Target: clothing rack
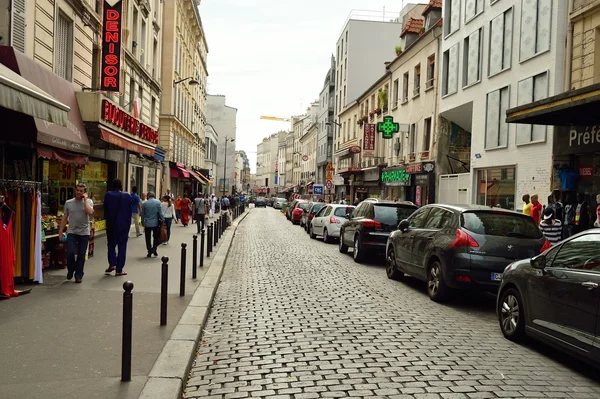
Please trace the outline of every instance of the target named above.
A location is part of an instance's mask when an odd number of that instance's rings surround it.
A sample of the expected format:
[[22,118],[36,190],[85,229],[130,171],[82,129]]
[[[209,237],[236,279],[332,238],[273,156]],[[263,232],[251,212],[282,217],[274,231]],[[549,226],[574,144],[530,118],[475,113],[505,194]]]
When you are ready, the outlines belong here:
[[19,188],[23,188],[29,190],[41,190],[41,182],[22,180],[0,179],[0,188],[11,189]]

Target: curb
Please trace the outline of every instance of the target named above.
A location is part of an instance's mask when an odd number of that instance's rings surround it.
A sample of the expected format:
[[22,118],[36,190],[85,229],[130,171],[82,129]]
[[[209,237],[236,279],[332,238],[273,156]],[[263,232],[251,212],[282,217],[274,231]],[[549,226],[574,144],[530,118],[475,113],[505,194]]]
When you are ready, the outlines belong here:
[[208,270],[192,297],[190,302],[162,350],[151,370],[146,383],[138,399],[180,399],[182,395],[184,384],[187,379],[189,371],[195,359],[197,348],[211,308],[237,228],[250,212],[250,209],[232,224],[233,229],[226,230],[221,240],[225,240],[216,253]]

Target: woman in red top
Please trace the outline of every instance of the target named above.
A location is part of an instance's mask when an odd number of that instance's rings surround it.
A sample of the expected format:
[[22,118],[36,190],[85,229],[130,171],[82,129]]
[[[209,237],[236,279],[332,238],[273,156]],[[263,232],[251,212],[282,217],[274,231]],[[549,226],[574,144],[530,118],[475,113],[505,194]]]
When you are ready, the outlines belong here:
[[180,219],[183,226],[187,227],[190,221],[190,210],[191,202],[187,195],[181,200],[180,205],[181,217]]
[[531,210],[531,216],[536,224],[537,225],[539,225],[542,212],[542,205],[539,201],[539,198],[537,194],[535,194],[531,196],[531,201],[532,205]]

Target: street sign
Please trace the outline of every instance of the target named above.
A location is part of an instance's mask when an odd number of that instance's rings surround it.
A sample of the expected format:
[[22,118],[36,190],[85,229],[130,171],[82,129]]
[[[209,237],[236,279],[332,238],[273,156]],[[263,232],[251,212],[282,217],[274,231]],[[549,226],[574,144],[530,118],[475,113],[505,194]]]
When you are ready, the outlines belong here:
[[332,180],[328,179],[326,182],[325,186],[327,190],[331,190],[333,188],[333,184]]
[[328,170],[326,174],[326,180],[332,180],[333,176],[332,171],[330,171]]
[[313,185],[313,194],[316,195],[323,195],[324,191],[323,185],[315,185],[317,184]]
[[331,163],[332,162],[329,162],[326,168],[327,171],[333,171],[334,169]]

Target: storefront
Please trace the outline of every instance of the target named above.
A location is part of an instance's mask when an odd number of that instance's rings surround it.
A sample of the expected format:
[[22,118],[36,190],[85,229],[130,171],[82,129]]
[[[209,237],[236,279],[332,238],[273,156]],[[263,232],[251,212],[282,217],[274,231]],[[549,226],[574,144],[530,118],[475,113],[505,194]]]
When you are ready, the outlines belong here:
[[431,161],[426,162],[417,163],[383,169],[382,175],[381,179],[385,187],[385,194],[386,198],[410,201],[414,203],[418,206],[423,206],[435,202],[435,192],[436,182],[435,163]]
[[402,200],[407,200],[407,193],[409,193],[412,182],[412,178],[404,166],[395,166],[397,167],[383,168],[381,175],[381,181],[384,187],[385,194],[385,198],[391,200],[395,199]]
[[205,186],[208,186],[209,182],[208,178],[206,178],[204,174],[199,171],[187,167],[182,163],[169,162],[170,170],[171,192],[177,196],[187,196],[191,195],[193,196],[197,193],[202,193],[206,191]]
[[362,169],[362,175],[361,180],[355,180],[353,184],[355,195],[359,202],[367,198],[381,198],[382,193],[382,189],[380,183],[381,168],[377,167]]

